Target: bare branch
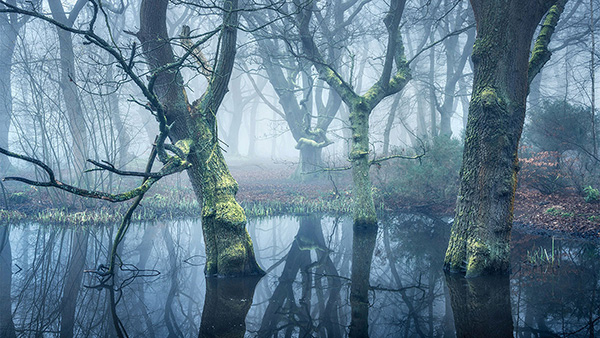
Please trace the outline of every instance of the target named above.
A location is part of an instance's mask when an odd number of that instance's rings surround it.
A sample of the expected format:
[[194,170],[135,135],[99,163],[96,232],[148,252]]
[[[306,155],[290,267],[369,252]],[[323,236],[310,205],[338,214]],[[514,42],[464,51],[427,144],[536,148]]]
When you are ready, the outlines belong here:
[[[148,178],[141,185],[133,189],[123,193],[114,194],[98,191],[82,189],[57,180],[55,174],[51,168],[43,162],[25,155],[15,153],[0,147],[0,153],[10,157],[16,158],[31,163],[40,167],[48,174],[48,181],[36,181],[21,177],[5,177],[2,181],[19,181],[33,186],[52,187],[80,196],[104,200],[112,202],[122,202],[144,194],[155,183],[161,178],[185,170],[192,165],[185,160],[178,157],[170,157],[170,159],[159,172],[151,176],[135,175],[133,176],[142,176]],[[99,167],[111,167],[96,162]],[[114,172],[118,169],[113,169],[108,170]]]

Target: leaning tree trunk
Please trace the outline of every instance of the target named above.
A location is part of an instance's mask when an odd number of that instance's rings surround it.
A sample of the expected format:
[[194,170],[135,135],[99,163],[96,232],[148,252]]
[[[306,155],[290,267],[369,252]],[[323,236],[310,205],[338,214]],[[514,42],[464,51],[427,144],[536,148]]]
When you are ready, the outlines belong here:
[[201,186],[203,203],[202,214],[202,221],[203,233],[206,245],[206,261],[205,272],[207,276],[239,276],[260,274],[262,271],[256,262],[252,242],[246,228],[246,217],[244,211],[235,199],[238,188],[238,184],[229,171],[219,146],[215,143],[212,147],[204,147],[191,158],[193,168],[187,171],[196,171],[189,175],[196,190]]
[[473,50],[474,77],[473,92],[470,103],[461,174],[461,182],[452,232],[444,266],[449,271],[465,273],[467,277],[489,274],[508,274],[510,266],[510,235],[512,227],[514,196],[518,166],[517,152],[524,121],[528,87],[529,53],[534,32],[542,17],[556,1],[525,2],[517,0],[487,1],[471,0],[477,23],[477,37]]
[[[224,1],[223,12],[224,27],[220,36],[220,48],[219,57],[216,61],[208,87],[202,98],[192,104],[188,102],[183,79],[180,72],[168,71],[159,74],[155,83],[155,93],[167,110],[167,123],[171,125],[169,137],[173,143],[179,141],[189,147],[188,161],[193,165],[187,171],[196,195],[202,207],[202,224],[207,256],[205,270],[206,276],[241,276],[262,274],[263,272],[256,262],[251,240],[246,228],[246,215],[235,199],[238,186],[227,167],[219,143],[216,125],[216,114],[226,92],[233,67],[235,54],[238,14],[236,10],[237,1]],[[174,54],[167,34],[166,23],[167,1],[157,0],[143,0],[140,10],[140,31],[136,34],[142,43],[142,49],[151,69],[156,69],[174,62]]]

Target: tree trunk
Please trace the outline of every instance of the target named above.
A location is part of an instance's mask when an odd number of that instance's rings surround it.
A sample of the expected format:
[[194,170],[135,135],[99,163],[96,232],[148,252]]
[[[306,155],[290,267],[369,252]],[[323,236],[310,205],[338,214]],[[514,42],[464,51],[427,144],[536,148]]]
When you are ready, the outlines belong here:
[[236,338],[244,337],[246,330],[245,322],[247,313],[251,307],[255,289],[260,278],[248,277],[247,278],[225,279],[208,279],[206,286],[206,295],[203,308],[200,329],[199,337],[213,337]]
[[[156,80],[155,89],[158,98],[166,107],[168,124],[173,124],[169,136],[172,142],[182,141],[189,146],[188,161],[193,165],[187,171],[196,195],[202,207],[202,224],[207,256],[205,270],[206,276],[241,276],[262,274],[263,272],[256,262],[250,237],[246,229],[246,215],[235,199],[238,187],[237,183],[228,170],[219,143],[216,125],[216,114],[226,92],[233,67],[235,55],[238,15],[237,10],[237,1],[224,1],[223,14],[224,28],[221,33],[219,58],[216,62],[211,80],[203,96],[191,105],[187,100],[187,96],[181,73],[173,71],[161,73]],[[173,62],[174,56],[171,45],[164,42],[169,40],[166,28],[167,1],[158,0],[143,0],[140,12],[140,31],[137,35],[141,41],[144,53],[151,69],[155,69]]]
[[[434,138],[438,135],[437,124],[437,100],[435,90],[435,48],[431,48],[429,56],[430,62],[429,67],[429,89],[428,87],[429,95],[429,108],[430,112],[431,132],[431,137]],[[430,42],[434,40],[433,34],[432,32]]]
[[464,78],[461,78],[459,81],[460,90],[461,94],[461,105],[463,114],[462,117],[463,128],[466,132],[467,122],[468,124],[469,100],[469,86]]
[[352,195],[354,202],[354,224],[361,226],[374,226],[377,224],[375,207],[372,192],[370,176],[369,141],[369,116],[370,112],[362,108],[360,104],[356,104],[351,108],[350,119],[352,134],[352,142],[350,156],[352,163],[353,188]]
[[[8,150],[9,133],[12,114],[12,100],[11,81],[12,59],[16,41],[16,33],[10,24],[7,17],[0,16],[0,105],[0,147]],[[0,173],[4,174],[13,167],[12,166],[7,156],[0,154]]]
[[256,131],[256,120],[258,105],[258,101],[255,101],[255,102],[252,107],[250,115],[250,121],[248,137],[249,138],[248,145],[248,156],[251,157],[255,157],[256,155],[256,142],[257,138]]
[[[134,156],[129,153],[129,147],[131,140],[121,116],[119,101],[119,93],[118,88],[110,88],[115,92],[110,93],[108,99],[108,107],[109,107],[113,125],[117,135],[118,145],[118,149],[116,149],[118,156],[118,160],[117,162],[120,167],[123,167],[131,161]],[[107,79],[113,79],[113,67],[108,66],[107,69]]]
[[536,109],[540,107],[541,99],[541,85],[542,81],[541,80],[543,76],[543,72],[540,72],[532,82],[530,86],[529,91],[528,102],[530,109]]
[[321,156],[323,148],[305,145],[300,148],[300,164],[297,168],[295,174],[294,172],[294,177],[304,181],[314,179],[320,176],[318,171],[322,171],[324,166]]
[[470,105],[461,173],[461,182],[452,232],[444,266],[446,270],[465,273],[467,277],[489,274],[508,274],[510,266],[510,235],[512,226],[514,197],[518,164],[517,151],[525,116],[526,101],[528,86],[529,53],[534,32],[543,15],[547,12],[554,1],[527,3],[517,0],[490,1],[472,0],[477,26],[477,38],[473,49],[474,79],[473,92]]
[[393,130],[393,126],[395,119],[396,113],[398,109],[399,103],[402,96],[399,92],[394,98],[387,120],[386,125],[384,132],[383,149],[383,155],[385,156],[389,154],[390,136],[392,128]]
[[[426,113],[425,108],[426,102],[421,91],[421,93],[417,93],[417,132],[416,130],[417,137],[423,140],[427,139],[427,130],[425,118]],[[419,141],[412,145],[415,147],[419,146]],[[422,91],[427,90],[423,86]]]
[[212,149],[203,149],[189,157],[194,169],[189,169],[190,178],[196,191],[201,190],[203,203],[202,214],[202,221],[203,233],[206,245],[206,252],[207,260],[205,270],[206,276],[240,276],[261,274],[262,272],[255,259],[252,242],[246,228],[246,217],[244,211],[235,199],[238,188],[238,184],[231,175],[227,167],[219,146]]
[[232,156],[239,156],[239,135],[243,117],[243,111],[246,104],[243,102],[241,80],[241,75],[237,75],[232,81],[232,89],[230,93],[233,107],[231,113],[231,122],[229,125],[227,136],[228,136],[228,154]]
[[232,156],[240,156],[239,147],[239,136],[240,130],[242,123],[243,114],[239,111],[236,110],[236,106],[234,103],[234,110],[232,113],[232,119],[229,127],[229,131],[227,135],[229,137],[228,141],[229,141],[228,153]]
[[[88,159],[88,141],[87,137],[86,126],[79,94],[76,82],[77,81],[75,67],[75,53],[73,47],[72,33],[57,27],[57,33],[59,40],[60,64],[60,86],[67,114],[68,121],[67,121],[72,138],[72,147],[74,155],[73,162],[73,167],[75,171],[75,178],[86,177],[81,175],[85,167],[86,160]],[[49,3],[53,18],[62,24],[71,27],[81,8],[70,13],[68,17],[65,13],[61,0],[50,0]]]

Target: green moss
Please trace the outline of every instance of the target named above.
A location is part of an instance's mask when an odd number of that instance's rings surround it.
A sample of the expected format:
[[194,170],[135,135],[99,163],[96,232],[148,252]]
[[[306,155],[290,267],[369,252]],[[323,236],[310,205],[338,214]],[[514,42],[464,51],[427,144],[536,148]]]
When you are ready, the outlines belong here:
[[479,99],[482,104],[487,107],[490,107],[500,103],[500,100],[497,94],[495,89],[491,87],[486,87],[481,91],[479,95]]
[[487,55],[489,55],[490,51],[495,50],[495,44],[492,38],[488,38],[478,37],[475,42],[473,46],[472,57],[473,62],[477,63]]
[[193,140],[189,139],[182,139],[184,140],[180,140],[175,143],[175,146],[182,150],[183,153],[185,154],[189,154],[194,143]]
[[234,227],[243,226],[246,222],[246,217],[244,211],[240,205],[233,198],[229,198],[224,202],[220,202],[216,204],[215,211],[215,219],[227,225]]

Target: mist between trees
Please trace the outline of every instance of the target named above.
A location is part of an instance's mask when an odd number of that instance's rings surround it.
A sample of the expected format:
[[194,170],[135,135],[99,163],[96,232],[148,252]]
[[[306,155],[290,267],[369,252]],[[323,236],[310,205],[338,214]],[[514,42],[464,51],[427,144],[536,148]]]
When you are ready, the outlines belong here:
[[[184,172],[197,202],[207,252],[206,276],[262,275],[263,271],[255,261],[253,244],[246,229],[246,214],[236,198],[239,186],[227,167],[261,166],[277,171],[286,163],[294,167],[289,176],[295,182],[323,182],[338,198],[341,189],[349,194],[355,228],[376,228],[379,201],[402,200],[408,205],[452,207],[458,196],[454,227],[446,259],[446,269],[471,275],[506,273],[517,173],[522,170],[522,184],[547,194],[570,189],[591,199],[599,186],[595,106],[595,26],[595,2],[546,0],[527,5],[518,1],[371,1],[226,1],[210,2],[149,0],[137,1],[0,1],[0,149],[0,172],[10,181],[20,181],[35,187],[49,205],[80,210],[98,205],[76,195],[113,202],[134,201],[125,212],[109,260],[108,278],[112,274],[117,248],[146,192],[161,179]],[[25,186],[5,183],[12,201]]]

